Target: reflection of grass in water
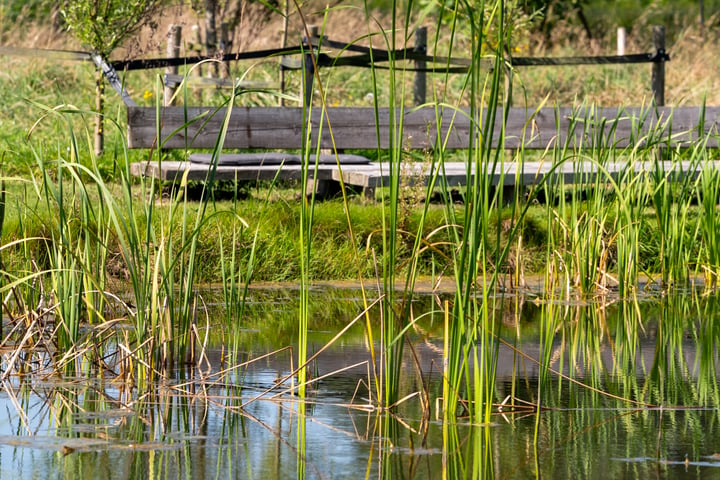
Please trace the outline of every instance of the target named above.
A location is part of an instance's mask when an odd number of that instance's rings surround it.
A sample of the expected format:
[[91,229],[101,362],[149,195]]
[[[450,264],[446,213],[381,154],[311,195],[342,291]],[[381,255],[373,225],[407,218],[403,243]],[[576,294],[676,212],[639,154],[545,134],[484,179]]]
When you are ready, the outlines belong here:
[[[674,443],[693,446],[691,452],[702,452],[713,429],[707,427],[708,412],[674,411],[675,406],[702,405],[704,396],[711,403],[717,396],[715,380],[699,373],[713,368],[715,354],[708,354],[706,345],[717,341],[714,325],[717,297],[684,296],[662,299],[656,304],[640,304],[639,310],[609,306],[603,317],[597,313],[602,304],[568,306],[561,302],[545,307],[545,318],[526,319],[520,314],[519,338],[524,339],[524,326],[529,321],[542,323],[546,356],[551,358],[543,362],[558,370],[564,363],[569,377],[606,392],[626,393],[625,379],[612,375],[619,363],[631,365],[623,376],[640,376],[641,389],[631,385],[628,397],[665,406],[664,413],[631,404],[549,373],[546,380],[518,380],[515,395],[538,402],[534,394],[540,390],[543,408],[539,415],[538,451],[541,458],[568,445],[575,445],[578,459],[596,449],[615,452],[619,437],[642,447],[643,451],[631,455],[672,459]],[[108,431],[103,425],[118,418],[113,412],[126,404],[125,425],[119,430],[109,430],[120,450],[130,443],[135,444],[139,473],[151,460],[141,452],[147,446],[179,442],[188,452],[197,446],[194,441],[157,436],[160,432],[186,431],[189,436],[202,435],[204,413],[205,403],[222,414],[228,436],[222,451],[236,455],[243,444],[230,440],[231,431],[239,439],[253,440],[240,427],[241,423],[263,421],[245,416],[246,409],[236,396],[240,391],[220,379],[187,370],[188,377],[180,376],[169,384],[177,387],[136,400],[133,387],[126,391],[93,380],[70,387],[59,384],[47,404],[53,407],[46,411],[57,420],[59,435],[71,438],[88,438],[90,443]],[[513,414],[508,411],[504,414],[513,423],[516,434],[501,433],[498,427],[469,427],[467,419],[443,423],[448,471],[467,476],[471,471],[501,474],[518,470],[528,459],[508,447],[513,442],[528,442],[519,433],[530,431],[520,412]],[[377,411],[380,423],[393,422],[392,432],[396,449],[386,459],[388,472],[396,472],[413,465],[412,458],[400,454],[406,442],[437,444],[440,433],[431,426],[426,435],[418,428],[419,409],[403,403],[397,410],[398,421]],[[654,361],[646,377],[638,357],[628,361],[606,350],[642,353],[648,343],[639,344],[644,334],[628,335],[624,341],[617,334],[613,343],[597,329],[605,323],[604,332],[615,332],[625,328],[628,312],[640,312],[644,318],[631,318],[653,335],[657,355],[648,357]],[[638,443],[650,428],[656,440],[658,419],[663,423],[661,451],[655,452],[654,441]],[[696,368],[685,359],[683,344],[697,342]],[[180,465],[183,456],[169,452],[160,454],[168,465]],[[577,466],[560,455],[552,468],[573,470]],[[280,429],[271,424],[269,430],[287,448]],[[82,453],[84,447],[73,439],[66,444]],[[604,364],[597,359],[601,353],[618,363]],[[312,395],[307,400],[322,405],[324,398]],[[98,427],[91,432],[79,417]],[[697,329],[710,337],[687,335]],[[540,461],[540,472],[552,467]],[[684,425],[698,425],[697,431],[685,429]],[[558,408],[571,407],[570,411],[553,412]],[[494,412],[491,421],[503,423]],[[586,465],[588,474],[598,467]],[[663,388],[653,388],[664,379]],[[417,388],[407,385],[403,392]],[[41,416],[29,417],[36,422]],[[697,370],[697,376],[686,375]]]

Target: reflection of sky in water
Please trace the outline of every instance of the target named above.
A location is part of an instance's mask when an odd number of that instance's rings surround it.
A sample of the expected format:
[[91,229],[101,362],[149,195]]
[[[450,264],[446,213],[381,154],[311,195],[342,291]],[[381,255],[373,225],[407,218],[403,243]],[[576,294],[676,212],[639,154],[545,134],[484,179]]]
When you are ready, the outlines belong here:
[[[46,403],[36,394],[25,397],[30,434],[22,427],[16,410],[6,392],[0,395],[0,408],[3,413],[0,424],[0,478],[63,478],[62,470],[69,468],[74,472],[93,472],[93,476],[84,478],[133,478],[133,461],[141,461],[143,474],[150,475],[153,470],[147,466],[153,461],[174,473],[188,472],[195,478],[274,478],[295,477],[298,411],[296,403],[259,400],[248,405],[246,417],[234,416],[234,425],[229,425],[225,409],[209,404],[206,411],[200,401],[191,402],[184,411],[177,406],[169,412],[174,419],[165,425],[166,431],[136,444],[130,439],[127,424],[133,418],[112,409],[107,415],[78,413],[73,416],[70,428],[63,428],[59,431],[74,438],[58,437]],[[306,428],[307,470],[308,478],[353,478],[365,471],[371,442],[358,438],[368,432],[368,413],[350,412],[345,407],[325,404],[308,404]],[[258,369],[247,378],[252,384],[268,386],[278,375],[278,370]],[[336,389],[332,400],[348,402]],[[112,438],[98,441],[97,432]]]

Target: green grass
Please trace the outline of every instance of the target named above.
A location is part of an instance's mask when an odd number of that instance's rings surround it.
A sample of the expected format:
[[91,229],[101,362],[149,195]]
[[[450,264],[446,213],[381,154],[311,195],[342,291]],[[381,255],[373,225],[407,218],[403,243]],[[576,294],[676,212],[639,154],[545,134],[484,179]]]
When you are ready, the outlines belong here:
[[[248,223],[248,232],[239,238],[234,249],[226,242],[221,249],[220,234],[228,235],[235,229],[232,215],[213,215],[205,227],[207,234],[199,238],[196,254],[200,260],[197,273],[199,283],[219,283],[222,279],[218,266],[221,251],[228,255],[234,250],[239,257],[239,263],[245,265],[250,255],[251,247],[255,242],[253,280],[275,282],[296,281],[299,277],[297,236],[300,228],[297,216],[299,208],[295,187],[289,186],[273,191],[273,200],[266,203],[263,197],[268,190],[255,191],[249,199],[217,201],[213,207],[219,212],[235,212]],[[314,225],[315,252],[310,265],[310,277],[314,280],[351,280],[359,277],[354,261],[356,254],[362,258],[361,269],[365,278],[372,278],[375,272],[372,251],[382,260],[382,205],[358,199],[350,199],[348,212],[352,222],[356,248],[352,249],[343,203],[338,199],[315,204]],[[410,255],[423,213],[420,206],[415,206],[405,220],[405,227],[398,239],[399,256],[397,275],[401,277],[410,268],[412,260],[417,259],[417,273],[424,276],[441,271],[451,277],[453,268],[447,268],[447,261],[452,249],[446,243],[448,239],[444,205],[431,203],[424,215],[422,234],[434,246],[416,257]],[[42,199],[35,195],[27,180],[8,176],[6,180],[7,198],[2,240],[4,244],[30,237],[48,237],[52,235],[54,210],[49,209]],[[525,275],[542,274],[547,265],[544,252],[549,240],[546,204],[530,206],[524,219],[521,262]],[[639,272],[660,273],[662,269],[660,253],[662,246],[660,229],[654,211],[645,204],[633,203],[633,217],[636,227]],[[9,268],[23,264],[25,258],[30,258],[40,266],[48,267],[47,253],[42,242],[31,242],[7,249],[2,256]],[[492,213],[489,223],[490,234],[495,236],[498,223],[501,244],[506,245],[513,211],[509,208]],[[685,235],[693,235],[698,224],[705,225],[708,206],[692,202],[688,207]],[[116,256],[119,252],[117,241],[111,234],[108,245],[111,261],[106,270],[111,280],[123,280],[126,269]],[[708,269],[713,265],[705,240],[691,244],[688,255],[693,258],[707,256]],[[622,218],[611,211],[605,224],[610,228],[605,235],[609,239],[627,230],[616,218]],[[616,247],[610,246],[609,271],[616,272],[617,266]],[[609,193],[604,209],[611,210],[617,205]],[[510,274],[512,265],[489,266]],[[120,195],[119,186],[110,184],[113,195]],[[462,215],[463,205],[454,205],[456,215]],[[710,235],[715,231],[709,223],[703,235]],[[199,207],[191,202],[188,206],[189,212],[196,212]],[[571,217],[561,211],[555,213],[570,222]],[[168,209],[167,204],[155,207],[161,212]],[[142,198],[135,197],[136,207],[143,204]],[[180,218],[170,232],[178,232]],[[581,203],[579,207],[585,216],[587,208]],[[513,243],[512,254],[517,249]]]

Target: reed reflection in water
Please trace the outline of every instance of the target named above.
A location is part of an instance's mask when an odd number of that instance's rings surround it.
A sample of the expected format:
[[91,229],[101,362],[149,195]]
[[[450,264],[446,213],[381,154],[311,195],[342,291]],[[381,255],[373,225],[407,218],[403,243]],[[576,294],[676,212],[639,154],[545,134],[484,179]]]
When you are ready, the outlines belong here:
[[[634,302],[524,301],[520,296],[497,299],[495,319],[500,333],[492,423],[469,424],[462,405],[457,420],[440,422],[442,339],[437,336],[440,316],[429,316],[410,334],[413,349],[405,352],[400,384],[405,401],[388,413],[374,402],[368,349],[362,327],[351,331],[313,361],[309,369],[314,380],[304,402],[304,473],[307,478],[353,478],[383,474],[398,478],[525,478],[538,475],[547,477],[678,478],[711,475],[720,464],[720,430],[718,426],[717,345],[720,296],[689,293]],[[218,381],[224,354],[219,335],[212,335],[207,357],[212,370],[189,368],[145,391],[100,375],[93,378],[9,376],[2,391],[3,417],[0,426],[0,476],[63,478],[81,475],[86,478],[285,478],[297,475],[299,399],[277,382],[293,370],[291,350],[283,350]],[[294,340],[263,330],[262,302],[249,302],[247,311],[258,319],[233,340],[257,357],[259,343],[270,353]],[[337,314],[345,303],[350,318],[358,300],[350,294],[334,302],[326,318],[318,310],[308,336],[308,353],[320,351],[338,326]],[[268,301],[274,320],[268,327],[277,333],[280,324],[293,322],[294,305]],[[438,303],[428,296],[415,303],[416,312],[438,309]],[[420,399],[422,390],[428,392],[430,412]]]

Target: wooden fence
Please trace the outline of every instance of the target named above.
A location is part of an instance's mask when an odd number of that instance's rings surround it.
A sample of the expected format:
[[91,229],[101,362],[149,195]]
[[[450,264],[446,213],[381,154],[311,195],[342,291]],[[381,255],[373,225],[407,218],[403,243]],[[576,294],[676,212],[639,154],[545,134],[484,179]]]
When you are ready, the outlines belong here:
[[[393,59],[415,62],[413,67],[402,67],[416,73],[413,96],[416,106],[426,103],[426,73],[466,73],[472,62],[466,58],[447,58],[427,54],[427,30],[423,27],[416,30],[414,47],[391,51],[334,41],[320,36],[316,28],[311,28],[311,38],[304,38],[299,46],[250,52],[228,53],[210,57],[202,56],[180,57],[178,46],[182,32],[177,26],[170,26],[168,45],[168,58],[129,60],[108,63],[114,70],[119,71],[154,68],[166,68],[171,81],[178,66],[195,64],[210,59],[217,59],[225,62],[264,58],[281,57],[280,69],[303,71],[302,96],[305,105],[312,105],[313,80],[316,67],[321,69],[343,67],[371,68]],[[518,68],[548,66],[629,64],[652,63],[651,84],[655,105],[660,106],[665,105],[665,64],[670,58],[665,46],[665,27],[654,26],[652,32],[654,51],[640,54],[603,56],[547,57],[507,57],[508,64]],[[325,52],[328,48],[342,53],[336,57]],[[231,81],[219,79],[214,83],[232,85]],[[172,87],[166,90],[166,98],[172,97]],[[301,59],[292,59],[297,55]],[[167,81],[168,86],[174,82]]]

